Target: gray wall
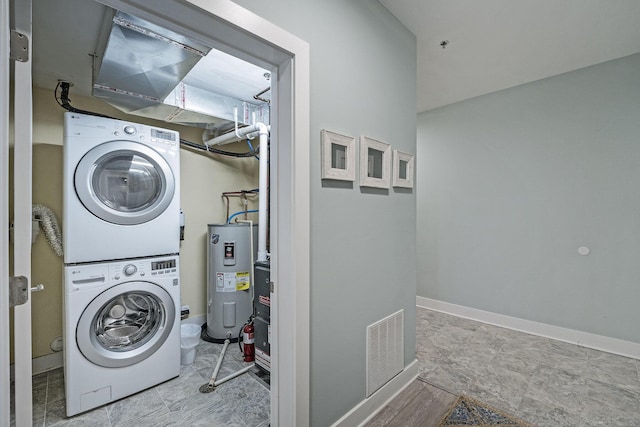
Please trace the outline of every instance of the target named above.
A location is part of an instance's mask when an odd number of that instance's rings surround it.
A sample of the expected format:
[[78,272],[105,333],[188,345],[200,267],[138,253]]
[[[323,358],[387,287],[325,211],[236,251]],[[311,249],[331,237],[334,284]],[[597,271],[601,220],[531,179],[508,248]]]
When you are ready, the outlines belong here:
[[416,45],[414,36],[375,0],[333,0],[311,1],[275,0],[239,0],[239,4],[310,43],[311,57],[311,389],[311,423],[315,426],[328,426],[365,398],[365,338],[366,326],[400,309],[405,308],[405,365],[415,358],[415,296],[416,292],[415,231],[416,192],[362,192],[356,181],[353,186],[323,185],[320,178],[320,130],[326,129],[356,137],[364,135],[392,144],[392,148],[414,153],[416,140]]
[[[465,306],[640,343],[640,285],[640,54],[498,92],[420,114],[418,120],[418,295]],[[589,246],[592,254],[583,257],[576,252],[579,246]]]

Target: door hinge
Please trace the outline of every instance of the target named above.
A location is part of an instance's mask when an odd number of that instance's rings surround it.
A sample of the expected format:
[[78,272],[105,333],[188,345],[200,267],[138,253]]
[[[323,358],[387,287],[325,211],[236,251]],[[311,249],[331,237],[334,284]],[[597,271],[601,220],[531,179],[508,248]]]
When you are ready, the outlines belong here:
[[9,297],[10,307],[14,307],[16,306],[25,304],[28,300],[29,296],[29,287],[28,278],[21,276],[15,276],[9,278]]
[[274,293],[275,291],[275,287],[274,282],[269,282],[270,292],[270,293]]
[[27,36],[13,29],[10,36],[10,59],[20,62],[27,62],[29,59],[29,40]]

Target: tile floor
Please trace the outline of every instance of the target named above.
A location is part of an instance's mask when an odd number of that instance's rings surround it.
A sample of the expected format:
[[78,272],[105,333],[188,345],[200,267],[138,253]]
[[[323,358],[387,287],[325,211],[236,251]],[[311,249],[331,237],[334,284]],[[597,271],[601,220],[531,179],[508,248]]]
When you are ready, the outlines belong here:
[[[69,418],[65,418],[65,407],[63,369],[58,369],[34,376],[33,381],[33,426],[83,426],[100,427],[133,426],[137,427],[148,426],[158,427],[165,426],[202,426],[265,427],[269,426],[270,408],[270,392],[254,375],[244,374],[219,386],[215,391],[205,394],[199,392],[199,387],[208,382],[223,345],[201,341],[197,349],[196,361],[191,365],[183,365],[179,377],[129,397],[85,413]],[[219,379],[247,365],[242,360],[237,344],[230,344],[217,378]],[[11,427],[16,423],[12,412]]]
[[[640,426],[640,361],[544,338],[526,334],[424,309],[417,308],[417,354],[421,377],[455,394],[467,394],[540,427],[623,427]],[[214,393],[201,394],[197,389],[208,381],[222,346],[201,341],[194,365],[183,366],[180,377],[122,400],[71,418],[64,417],[64,390],[62,369],[34,376],[34,426],[72,425],[77,426],[211,426],[266,427],[269,423],[269,392],[256,377],[246,374],[220,386]],[[232,346],[223,363],[219,379],[243,366],[238,350]]]
[[417,308],[417,355],[421,377],[455,394],[466,394],[540,427],[573,427],[616,426],[623,427],[640,426],[640,361],[553,340],[526,334],[424,309]]

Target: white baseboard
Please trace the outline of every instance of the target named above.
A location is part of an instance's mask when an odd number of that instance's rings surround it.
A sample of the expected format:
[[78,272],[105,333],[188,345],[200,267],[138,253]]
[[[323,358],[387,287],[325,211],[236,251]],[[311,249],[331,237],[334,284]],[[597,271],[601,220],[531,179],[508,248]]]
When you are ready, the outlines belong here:
[[63,367],[64,362],[63,357],[63,351],[58,352],[39,357],[32,359],[32,370],[34,375],[40,373]]
[[494,313],[423,297],[416,296],[416,305],[420,307],[505,328],[569,343],[640,360],[640,343],[632,342],[590,333],[542,323]]
[[[38,357],[32,359],[32,371],[33,375],[34,375],[49,371],[54,369],[63,367],[63,352],[61,351],[59,352],[53,353]],[[10,364],[10,374],[11,380],[15,378],[14,364]]]
[[374,417],[389,402],[408,386],[411,382],[417,378],[419,372],[418,365],[418,361],[415,360],[405,367],[403,371],[396,376],[369,397],[362,401],[332,425],[332,427],[344,427],[361,426]]

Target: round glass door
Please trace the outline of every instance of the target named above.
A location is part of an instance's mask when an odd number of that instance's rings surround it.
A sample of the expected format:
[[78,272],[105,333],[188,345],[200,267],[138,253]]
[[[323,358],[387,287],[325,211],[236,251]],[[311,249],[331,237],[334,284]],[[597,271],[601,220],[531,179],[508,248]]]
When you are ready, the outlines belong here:
[[96,147],[88,152],[80,161],[75,173],[76,193],[85,207],[96,216],[108,222],[124,225],[136,225],[152,220],[162,213],[172,201],[175,189],[175,181],[170,167],[161,155],[149,147],[129,141],[112,141]]
[[144,282],[130,282],[108,289],[93,300],[84,311],[78,323],[76,339],[79,347],[84,356],[92,362],[105,367],[123,367],[136,363],[150,356],[164,343],[171,331],[176,315],[174,304],[169,294],[163,289],[155,284]]

